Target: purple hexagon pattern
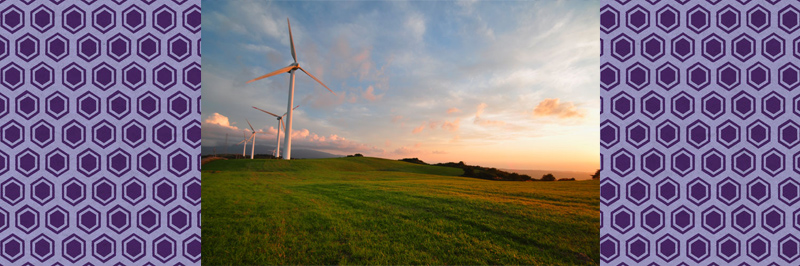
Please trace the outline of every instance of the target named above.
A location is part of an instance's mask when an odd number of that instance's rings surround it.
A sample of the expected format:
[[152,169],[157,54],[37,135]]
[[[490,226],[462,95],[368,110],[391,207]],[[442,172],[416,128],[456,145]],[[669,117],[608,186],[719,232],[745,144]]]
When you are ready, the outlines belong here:
[[[187,105],[191,109],[177,115],[168,103],[178,99],[193,103],[200,100],[199,84],[185,83],[186,69],[200,69],[200,30],[195,21],[199,20],[200,0],[97,1],[93,0],[0,1],[0,141],[0,265],[200,265],[200,228],[199,220],[200,206],[200,172],[196,166],[177,169],[166,160],[179,155],[191,166],[199,165],[199,146],[199,140],[187,133],[200,125],[199,104]],[[170,197],[162,197],[158,184],[170,184]],[[190,22],[182,12],[198,11]],[[184,47],[177,55],[169,46]],[[784,52],[791,55],[793,50],[787,47]],[[160,158],[164,160],[145,160],[141,158]],[[124,125],[137,125],[134,130]],[[169,132],[169,138],[160,137]]]
[[[601,265],[797,265],[800,254],[800,241],[797,237],[800,226],[800,184],[797,180],[800,173],[800,125],[800,71],[797,61],[800,56],[800,40],[796,31],[800,26],[800,1],[706,0],[648,1],[601,0],[601,21],[601,168],[600,207],[601,214],[600,243]],[[641,108],[619,108],[621,98],[642,104]],[[631,49],[626,43],[641,44],[642,49]],[[620,160],[621,154],[642,161]],[[654,17],[636,18],[633,14],[649,14]]]

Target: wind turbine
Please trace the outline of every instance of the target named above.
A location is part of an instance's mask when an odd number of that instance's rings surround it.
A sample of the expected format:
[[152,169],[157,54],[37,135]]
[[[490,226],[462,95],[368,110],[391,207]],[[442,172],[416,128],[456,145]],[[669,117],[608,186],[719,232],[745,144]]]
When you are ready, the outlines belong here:
[[238,145],[244,143],[243,150],[243,159],[246,155],[246,149],[247,143],[248,143],[250,139],[246,137],[245,133],[243,131],[243,140],[236,144]]
[[251,124],[250,125],[249,120],[246,119],[246,120],[252,131],[251,136],[250,138],[252,139],[251,146],[251,159],[254,159],[254,149],[255,143],[256,137],[255,139],[256,132],[253,128]]
[[[281,129],[285,129],[282,119],[289,113],[286,113],[281,116],[277,115],[267,111],[253,106],[253,108],[271,115],[277,118],[278,122],[279,122],[277,130],[277,134],[276,147],[275,157],[278,158],[280,157],[280,141]],[[291,109],[293,110],[299,107],[299,105]]]
[[299,69],[326,88],[332,93],[336,95],[334,92],[318,79],[301,67],[298,64],[293,41],[289,19],[287,17],[287,23],[290,36],[291,52],[294,62],[288,66],[277,70],[246,82],[249,83],[262,79],[280,74],[285,72],[291,74],[288,102],[287,111],[287,119],[285,127],[285,141],[284,160],[290,160],[291,156],[291,137],[293,112],[292,111],[294,92],[295,70]]

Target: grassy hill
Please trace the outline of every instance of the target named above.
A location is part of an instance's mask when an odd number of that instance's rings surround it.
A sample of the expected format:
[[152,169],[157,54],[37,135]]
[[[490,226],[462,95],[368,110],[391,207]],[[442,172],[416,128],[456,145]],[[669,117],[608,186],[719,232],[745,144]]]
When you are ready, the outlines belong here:
[[599,263],[599,183],[595,181],[567,182],[501,182],[462,177],[463,170],[457,168],[422,165],[398,161],[364,157],[294,160],[220,160],[207,163],[202,167],[203,205],[203,263],[210,265],[322,264],[515,264],[538,265],[594,265]]

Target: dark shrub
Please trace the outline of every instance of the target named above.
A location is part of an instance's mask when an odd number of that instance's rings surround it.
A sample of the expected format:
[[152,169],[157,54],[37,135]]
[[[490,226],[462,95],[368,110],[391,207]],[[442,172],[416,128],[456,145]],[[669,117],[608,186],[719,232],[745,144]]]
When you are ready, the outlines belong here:
[[463,176],[468,177],[476,177],[475,174],[475,172],[473,168],[471,168],[467,167],[469,168],[464,168],[464,172]]
[[412,163],[419,164],[428,165],[428,164],[421,160],[417,158],[404,158],[399,160],[402,161]]
[[482,179],[487,179],[494,180],[499,178],[497,176],[490,173],[489,172],[481,171],[482,172],[478,172],[476,177]]

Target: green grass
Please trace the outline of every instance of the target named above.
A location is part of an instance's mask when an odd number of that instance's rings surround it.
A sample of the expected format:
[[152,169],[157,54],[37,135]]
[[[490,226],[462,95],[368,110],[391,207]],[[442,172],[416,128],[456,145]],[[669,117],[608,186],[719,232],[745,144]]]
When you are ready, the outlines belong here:
[[203,210],[203,265],[333,264],[475,264],[576,265],[595,265],[599,263],[599,183],[595,181],[557,182],[508,182],[459,177],[463,172],[457,168],[430,166],[375,158],[348,158],[295,160],[224,160],[209,162],[202,168]]

